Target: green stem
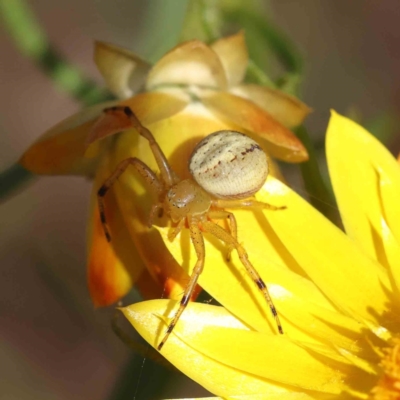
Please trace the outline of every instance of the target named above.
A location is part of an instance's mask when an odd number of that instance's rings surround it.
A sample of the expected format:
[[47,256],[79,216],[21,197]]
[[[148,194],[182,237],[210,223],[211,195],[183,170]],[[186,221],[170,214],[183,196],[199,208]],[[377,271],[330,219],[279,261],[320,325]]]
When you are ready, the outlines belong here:
[[276,88],[277,86],[275,84],[265,73],[252,59],[249,59],[246,73],[246,77],[247,77],[249,81],[262,85],[272,88]]
[[[85,77],[83,73],[74,66],[68,63],[50,43],[41,27],[27,3],[23,0],[0,0],[0,15],[3,20],[6,29],[18,50],[26,57],[30,59],[51,78],[57,87],[86,106],[92,105],[112,98],[109,92],[104,89],[99,88],[95,82]],[[0,174],[0,201],[4,201],[13,192],[17,190],[35,176],[22,167],[16,164]]]
[[301,126],[296,131],[297,135],[307,149],[309,156],[309,160],[300,164],[303,179],[306,191],[309,195],[311,204],[329,219],[338,226],[341,226],[340,217],[337,210],[337,206],[332,192],[327,187],[322,177],[312,142],[305,127]]
[[0,174],[0,204],[7,200],[10,196],[20,189],[31,180],[35,175],[25,169],[21,165],[15,164]]
[[225,16],[227,20],[244,26],[249,26],[254,30],[258,31],[266,43],[271,49],[287,71],[294,74],[302,75],[303,69],[303,62],[302,58],[291,41],[287,37],[284,33],[267,21],[264,15],[257,14],[249,10],[239,10],[235,10],[226,12]]
[[7,30],[20,52],[33,61],[52,79],[57,87],[86,106],[111,99],[112,98],[108,91],[99,88],[95,82],[88,78],[77,68],[66,61],[59,53],[49,42],[45,34],[27,3],[23,0],[0,0],[0,14],[4,21]]
[[183,41],[195,39],[201,40],[207,43],[210,43],[221,37],[221,28],[222,24],[219,0],[190,0],[188,3],[187,10],[181,34],[181,40]]

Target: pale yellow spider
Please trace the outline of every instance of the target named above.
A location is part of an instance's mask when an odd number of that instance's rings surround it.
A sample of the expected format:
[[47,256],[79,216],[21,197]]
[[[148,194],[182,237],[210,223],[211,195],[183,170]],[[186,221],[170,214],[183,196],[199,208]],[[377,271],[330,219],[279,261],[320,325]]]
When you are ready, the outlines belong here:
[[[152,206],[149,219],[149,227],[160,210],[170,218],[174,227],[170,232],[169,239],[173,240],[185,225],[189,227],[191,240],[197,255],[196,263],[177,310],[169,325],[164,337],[158,346],[158,351],[162,348],[187,305],[202,271],[205,260],[205,246],[202,232],[208,232],[228,245],[228,260],[232,250],[236,249],[240,260],[258,288],[263,294],[275,320],[279,333],[284,333],[278,315],[265,283],[249,260],[247,253],[237,239],[237,224],[234,214],[225,210],[225,208],[262,208],[279,210],[287,207],[277,207],[248,198],[259,190],[266,180],[268,172],[268,162],[265,154],[257,143],[244,134],[233,131],[221,131],[211,134],[202,140],[194,150],[189,162],[189,169],[194,179],[180,179],[171,168],[163,152],[150,131],[142,125],[130,108],[121,106],[104,109],[105,113],[113,116],[121,121],[121,126],[136,129],[139,134],[148,140],[152,151],[160,171],[160,178],[144,163],[136,157],[128,158],[120,162],[115,171],[105,182],[98,191],[98,201],[101,220],[107,240],[111,241],[104,210],[104,196],[122,173],[131,165],[140,173],[156,196],[157,202]],[[230,232],[213,222],[213,219],[225,219],[229,221]]]

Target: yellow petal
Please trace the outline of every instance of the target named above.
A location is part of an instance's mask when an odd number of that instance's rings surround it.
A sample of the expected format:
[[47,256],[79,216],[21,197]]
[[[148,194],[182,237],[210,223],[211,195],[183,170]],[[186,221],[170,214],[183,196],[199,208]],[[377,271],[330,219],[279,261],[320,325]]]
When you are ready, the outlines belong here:
[[[257,332],[228,328],[222,328],[218,326],[206,326],[202,331],[192,335],[188,341],[190,345],[207,356],[244,372],[249,373],[289,386],[328,393],[340,393],[343,388],[343,382],[346,372],[352,370],[355,376],[356,370],[344,364],[336,362],[328,357],[319,357],[284,337],[276,335],[268,335]],[[187,341],[186,337],[182,335],[182,340]]]
[[[236,368],[218,360],[219,353],[211,356],[207,355],[210,335],[202,342],[202,332],[206,333],[211,329],[220,329],[224,331],[229,328],[239,335],[247,332],[251,334],[243,324],[222,308],[198,303],[190,303],[161,352],[169,361],[191,378],[213,393],[222,397],[245,399],[250,395],[257,399],[266,398],[283,398],[291,392],[296,393],[302,398],[303,390],[292,386],[280,385],[269,379],[263,378],[260,374],[266,375],[264,368],[281,368],[274,359],[262,358],[263,365],[256,374],[250,373],[241,366]],[[122,309],[124,314],[136,329],[153,347],[157,346],[160,336],[164,333],[166,326],[160,315],[172,316],[174,303],[163,300],[138,303]],[[250,354],[235,346],[230,350],[237,355],[239,361],[248,364],[244,359]],[[292,355],[286,355],[285,364],[289,365],[288,360],[295,361]],[[268,336],[263,335],[264,345],[268,346]],[[340,372],[332,371],[332,376],[339,376]],[[304,357],[300,362],[306,359],[312,362],[310,357]],[[280,353],[280,347],[276,347],[275,352]],[[325,367],[321,375],[330,368]],[[304,399],[309,398],[306,390]],[[233,352],[233,348],[237,348],[238,352]],[[258,351],[254,346],[251,351]]]
[[[327,156],[330,175],[346,231],[351,238],[371,257],[385,265],[389,262],[392,269],[395,273],[400,274],[397,255],[400,251],[400,215],[399,211],[400,197],[400,168],[395,159],[380,142],[359,125],[333,111],[327,134]],[[397,276],[397,283],[400,288],[400,278]]]
[[281,124],[288,128],[293,128],[303,123],[303,122],[306,117],[312,110],[305,104],[295,97],[281,91],[264,86],[252,84],[243,84],[231,89],[230,92],[234,94],[247,99],[251,101],[268,113]]
[[223,67],[219,58],[207,45],[197,40],[193,40],[179,45],[170,51],[159,60],[149,73],[146,85],[146,89],[152,89],[161,85],[196,85],[210,87],[218,89],[225,89],[227,85],[227,81]]
[[269,154],[274,157],[289,162],[300,162],[308,159],[308,155],[306,150],[298,138],[290,131],[278,122],[269,114],[254,103],[241,97],[224,92],[219,92],[202,97],[202,102],[220,118],[230,121],[246,131],[256,134],[267,141],[266,143]]
[[[398,206],[400,199],[400,167],[396,169],[396,165],[391,162],[396,160],[388,153],[389,157],[388,164],[392,164],[389,166],[384,166],[383,163],[379,165],[379,160],[376,164],[376,169],[379,176],[379,187],[378,189],[382,204],[382,214],[388,226],[396,239],[398,244],[400,244],[400,218]],[[392,170],[389,169],[393,166]]]
[[[183,98],[159,92],[153,92],[149,93],[142,93],[118,103],[119,106],[129,106],[143,125],[147,125],[167,118],[177,113],[187,106],[188,101]],[[92,126],[88,135],[87,143],[91,143],[95,141],[120,132],[126,130],[132,126],[131,122],[127,116],[123,113],[117,114],[103,114]]]
[[[234,211],[238,224],[240,238],[249,254],[249,258],[267,285],[279,314],[284,317],[282,323],[285,333],[298,339],[305,339],[301,332],[304,328],[309,326],[310,318],[306,319],[297,318],[292,322],[292,309],[291,305],[301,299],[302,293],[307,292],[313,301],[327,306],[324,310],[328,311],[332,310],[316,288],[307,280],[279,267],[283,262],[279,257],[275,247],[276,243],[271,244],[261,231],[259,224],[251,213]],[[208,234],[205,234],[206,254],[205,266],[199,280],[200,285],[214,298],[235,315],[239,317],[254,329],[263,332],[276,332],[276,326],[265,301],[259,290],[243,268],[236,255],[232,254],[232,263],[227,263],[224,258],[226,253],[224,246]],[[172,242],[167,239],[169,228],[157,228],[162,236],[165,244],[178,263],[186,270],[191,272],[196,260],[196,255],[190,240],[189,231],[185,230]]]
[[146,75],[151,68],[150,64],[146,62],[130,51],[111,44],[96,41],[95,45],[94,60],[108,87],[117,97],[124,99],[133,96],[140,88],[144,84]]
[[49,130],[35,143],[24,153],[19,162],[26,169],[37,174],[65,174],[92,175],[98,162],[98,158],[89,158],[85,157],[86,145],[86,139],[90,128],[95,118],[99,116],[104,108],[115,105],[115,102],[107,102],[88,108],[61,122]]
[[133,244],[119,209],[112,188],[106,195],[106,216],[112,239],[110,243],[106,240],[100,217],[97,200],[97,193],[98,189],[110,175],[113,169],[109,162],[108,157],[104,157],[96,175],[91,198],[91,209],[88,236],[88,280],[90,293],[95,306],[106,306],[116,302],[130,290],[143,271],[144,266],[136,249]]
[[[285,313],[285,319],[289,319],[288,325],[286,331],[288,337],[298,340],[306,340],[308,344],[308,348],[315,343],[337,349],[344,353],[349,353],[375,362],[379,362],[376,353],[372,351],[369,344],[377,339],[371,334],[372,338],[365,335],[365,326],[352,318],[322,306],[309,299],[308,292],[304,292],[302,297],[298,296],[294,296],[287,304],[276,301],[278,310]],[[308,333],[313,340],[305,337],[303,339],[300,334],[294,330],[291,325],[293,325],[301,331]]]
[[228,87],[234,86],[240,83],[243,79],[246,72],[248,61],[248,53],[245,41],[244,32],[240,30],[237,34],[222,38],[214,42],[211,47],[218,56],[221,61],[225,71],[227,79]]
[[382,238],[381,247],[377,249],[380,259],[381,264],[388,268],[392,277],[394,285],[394,290],[392,294],[392,298],[397,304],[400,310],[400,301],[399,297],[400,289],[400,269],[398,266],[398,260],[400,260],[400,243],[397,241],[389,227],[387,225],[385,220],[381,220],[381,228]]
[[271,178],[256,195],[258,200],[287,205],[287,209],[282,212],[269,212],[268,220],[279,238],[286,249],[310,278],[340,310],[360,321],[364,319],[378,326],[385,326],[395,319],[388,304],[387,291],[390,286],[387,274],[381,266],[366,255],[356,244],[299,196],[276,179]]
[[[300,267],[286,251],[284,245],[269,226],[267,219],[260,218],[261,216],[250,211],[232,210],[237,218],[239,233],[239,239],[248,252],[249,258],[267,285],[280,316],[285,334],[298,340],[321,341],[357,353],[364,350],[359,338],[365,326],[335,311],[312,283],[302,277],[287,270],[285,264],[293,269]],[[261,332],[276,332],[276,328],[265,301],[254,283],[243,269],[242,265],[234,253],[230,264],[225,261],[226,247],[205,232],[206,255],[205,266],[199,280],[200,285],[216,300],[251,327]],[[158,227],[165,244],[178,263],[191,273],[195,263],[196,255],[187,229],[183,231],[172,243],[168,238],[169,228]],[[372,357],[372,353],[362,355]],[[267,217],[274,212],[269,212]]]

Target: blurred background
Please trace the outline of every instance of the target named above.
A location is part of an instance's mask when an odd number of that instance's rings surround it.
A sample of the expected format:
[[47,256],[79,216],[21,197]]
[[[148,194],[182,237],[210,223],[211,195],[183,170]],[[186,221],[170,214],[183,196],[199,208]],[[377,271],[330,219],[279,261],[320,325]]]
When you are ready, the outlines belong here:
[[[141,355],[135,355],[113,333],[110,326],[111,309],[94,310],[86,288],[85,235],[90,183],[80,178],[68,177],[40,177],[33,184],[0,206],[0,399],[92,399],[138,399],[191,397],[206,394],[177,373],[172,378],[161,380],[157,367]],[[305,60],[305,75],[300,97],[315,110],[306,123],[317,147],[321,150],[330,108],[355,115],[368,126],[375,127],[381,137],[397,156],[400,149],[399,125],[396,121],[400,88],[400,8],[397,0],[342,0],[318,2],[313,0],[265,0],[265,8],[270,19],[286,33],[298,47]],[[65,58],[101,85],[101,79],[92,60],[93,39],[98,39],[127,47],[148,59],[154,60],[177,39],[185,8],[176,6],[176,0],[68,0],[30,0],[29,5],[51,42]],[[1,57],[0,62],[0,172],[14,163],[29,144],[48,128],[80,109],[81,105],[56,88],[52,81],[30,60],[19,52],[5,26],[0,24]],[[145,388],[159,386],[159,395]]]

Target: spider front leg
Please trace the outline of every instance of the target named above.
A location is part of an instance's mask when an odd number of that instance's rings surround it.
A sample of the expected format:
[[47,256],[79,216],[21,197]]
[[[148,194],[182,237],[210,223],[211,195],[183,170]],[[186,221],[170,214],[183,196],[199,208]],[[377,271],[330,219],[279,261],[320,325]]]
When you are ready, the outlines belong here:
[[[251,198],[245,199],[231,199],[227,200],[221,199],[213,199],[211,203],[213,207],[224,209],[225,208],[231,208],[235,209],[246,208],[250,208],[267,209],[276,211],[286,209],[286,206],[275,206],[267,203],[261,202]],[[237,242],[237,226],[236,219],[233,213],[223,210],[213,210],[208,213],[210,218],[219,219],[229,219],[230,231],[232,236]],[[226,259],[229,262],[231,258],[231,253],[236,247],[232,244],[228,244]]]
[[[228,219],[229,221],[229,226],[230,232],[233,238],[237,241],[237,224],[236,219],[233,213],[223,210],[213,210],[208,212],[208,216],[212,219]],[[228,244],[227,247],[226,259],[229,263],[231,259],[231,254],[235,247],[233,244]]]
[[212,205],[215,207],[224,209],[225,208],[235,208],[233,209],[248,208],[268,209],[274,211],[283,210],[287,208],[286,206],[275,206],[268,203],[261,202],[251,198],[245,199],[230,199],[226,200],[222,199],[216,199],[212,200]]
[[212,234],[219,239],[225,243],[229,246],[233,246],[237,250],[240,260],[244,266],[246,270],[258,288],[262,293],[268,305],[275,320],[279,333],[283,335],[283,330],[278,314],[268,290],[266,285],[259,274],[249,260],[248,255],[244,248],[236,239],[220,226],[212,222],[208,221],[204,221],[202,224],[203,230]]
[[[165,155],[150,130],[143,126],[132,110],[129,106],[114,106],[103,110],[104,115],[112,118],[113,123],[107,122],[103,128],[100,119],[93,129],[92,135],[96,136],[96,128],[99,129],[99,125],[102,130],[109,133],[110,134],[132,128],[136,129],[141,136],[148,140],[151,150],[159,168],[162,180],[168,187],[180,180],[171,168]],[[103,132],[101,136],[105,136],[105,133]]]
[[184,226],[186,218],[182,218],[174,228],[173,226],[168,234],[168,240],[173,241],[181,231]]
[[[98,199],[98,205],[100,213],[100,218],[107,241],[111,242],[111,237],[107,223],[106,218],[104,202],[104,197],[108,191],[125,170],[131,165],[135,168],[144,179],[157,197],[158,199],[162,191],[162,185],[154,173],[148,166],[139,159],[135,157],[131,157],[124,160],[119,163],[116,169],[100,188],[97,193]],[[150,214],[149,222],[153,222],[154,214],[159,207],[157,204],[152,207]]]
[[179,307],[174,316],[168,327],[164,337],[160,343],[157,348],[160,351],[170,335],[187,305],[192,295],[197,283],[199,277],[203,270],[205,258],[205,250],[204,239],[202,233],[199,228],[197,220],[189,219],[189,224],[190,234],[191,240],[193,244],[197,255],[197,259],[196,263],[184,292],[183,296],[181,299]]

